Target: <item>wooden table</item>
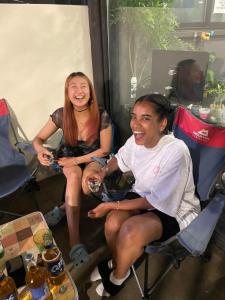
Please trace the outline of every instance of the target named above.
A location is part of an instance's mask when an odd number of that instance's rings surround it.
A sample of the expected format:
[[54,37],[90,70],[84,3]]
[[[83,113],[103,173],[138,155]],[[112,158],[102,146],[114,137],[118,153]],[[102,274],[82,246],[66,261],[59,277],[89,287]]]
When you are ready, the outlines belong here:
[[[34,212],[0,226],[0,237],[2,244],[4,248],[4,256],[0,260],[0,268],[6,271],[5,266],[5,262],[10,259],[19,255],[26,253],[33,253],[35,260],[39,251],[33,240],[33,235],[40,229],[44,228],[48,228],[42,213],[38,212]],[[60,286],[57,287],[55,286],[50,289],[53,295],[53,299],[62,300],[78,300],[78,294],[77,289],[68,270],[67,270],[65,265],[66,274],[65,281],[61,284],[65,287],[66,292],[62,293],[62,288],[60,291]]]

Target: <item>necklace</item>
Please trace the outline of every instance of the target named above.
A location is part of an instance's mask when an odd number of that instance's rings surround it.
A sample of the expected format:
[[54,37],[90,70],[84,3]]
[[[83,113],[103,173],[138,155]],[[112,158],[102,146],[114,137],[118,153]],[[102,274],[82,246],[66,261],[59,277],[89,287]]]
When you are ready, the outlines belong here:
[[74,110],[77,112],[82,112],[88,109],[90,107],[87,107],[81,110],[77,110],[74,106]]

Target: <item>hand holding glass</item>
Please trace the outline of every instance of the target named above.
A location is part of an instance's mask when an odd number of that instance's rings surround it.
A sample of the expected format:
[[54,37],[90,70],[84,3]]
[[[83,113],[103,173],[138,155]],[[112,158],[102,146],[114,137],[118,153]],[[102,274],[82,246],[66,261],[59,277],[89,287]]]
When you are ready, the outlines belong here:
[[89,188],[91,192],[95,193],[99,191],[101,184],[101,182],[95,178],[90,178],[88,179],[88,183],[87,183]]

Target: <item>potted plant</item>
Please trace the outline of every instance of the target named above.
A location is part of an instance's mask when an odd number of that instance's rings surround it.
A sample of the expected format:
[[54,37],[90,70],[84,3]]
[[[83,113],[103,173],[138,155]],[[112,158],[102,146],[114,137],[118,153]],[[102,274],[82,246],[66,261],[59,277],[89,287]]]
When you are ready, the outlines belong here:
[[205,97],[209,97],[213,100],[214,98],[214,102],[217,104],[222,104],[225,99],[225,83],[221,81],[217,80],[212,84],[208,85],[206,85],[205,92]]

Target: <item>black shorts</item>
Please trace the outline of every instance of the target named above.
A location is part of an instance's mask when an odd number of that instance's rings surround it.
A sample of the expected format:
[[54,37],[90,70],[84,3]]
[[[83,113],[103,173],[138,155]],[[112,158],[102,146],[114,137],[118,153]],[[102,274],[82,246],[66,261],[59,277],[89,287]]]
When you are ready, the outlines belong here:
[[[141,210],[140,214],[146,213],[147,212],[151,212],[157,215],[162,223],[163,231],[161,238],[158,240],[156,241],[161,242],[168,240],[171,237],[175,235],[180,231],[180,228],[178,223],[176,219],[156,209],[154,209],[149,211],[147,210]],[[133,199],[140,198],[141,196],[134,192],[129,192],[125,195],[124,199]]]

